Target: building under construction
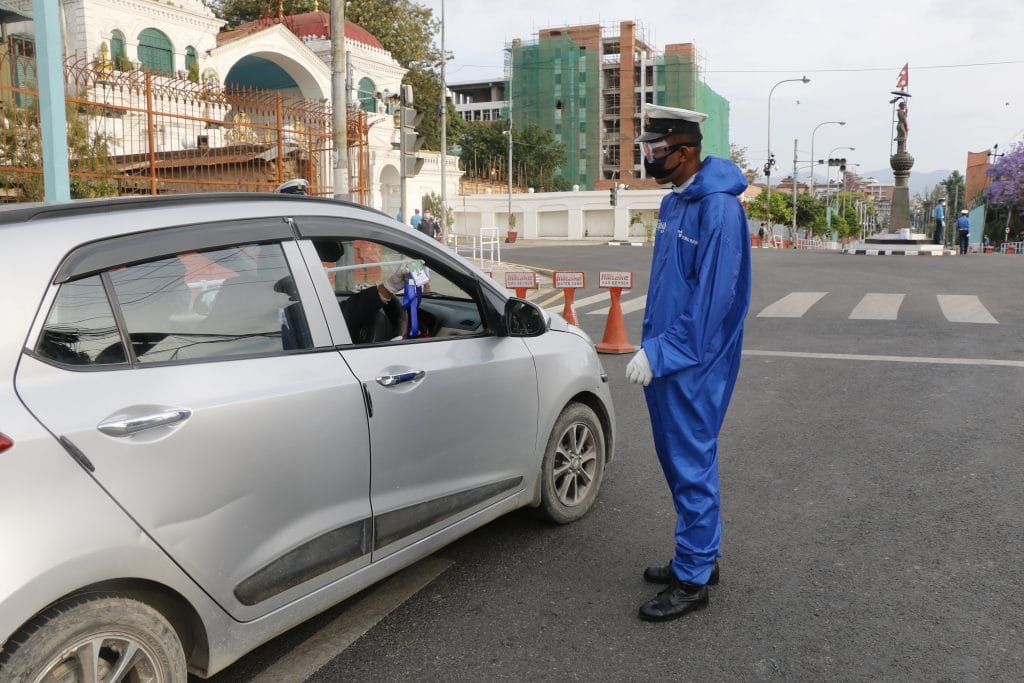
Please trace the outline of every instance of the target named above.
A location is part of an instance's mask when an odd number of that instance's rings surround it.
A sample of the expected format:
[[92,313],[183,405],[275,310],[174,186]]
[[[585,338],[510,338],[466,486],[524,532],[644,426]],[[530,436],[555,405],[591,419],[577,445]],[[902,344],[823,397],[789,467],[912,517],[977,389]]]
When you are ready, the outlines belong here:
[[647,42],[642,31],[630,20],[611,27],[594,24],[541,29],[533,42],[514,41],[506,52],[506,104],[511,110],[513,129],[535,123],[554,132],[556,139],[565,145],[567,158],[560,174],[571,184],[586,189],[606,187],[615,181],[637,187],[655,183],[646,180],[635,139],[641,128],[641,107],[644,102],[702,111],[710,116],[702,126],[704,155],[729,156],[729,103],[704,83],[696,49],[693,43],[669,44],[659,52]]

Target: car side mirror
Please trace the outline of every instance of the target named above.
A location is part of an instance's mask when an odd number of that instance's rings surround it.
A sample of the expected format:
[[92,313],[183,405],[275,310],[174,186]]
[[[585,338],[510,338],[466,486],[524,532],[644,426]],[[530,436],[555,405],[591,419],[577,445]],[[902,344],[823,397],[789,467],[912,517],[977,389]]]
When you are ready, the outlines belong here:
[[529,337],[538,336],[546,331],[548,326],[548,318],[544,311],[532,302],[516,298],[511,298],[506,301],[504,315],[505,323],[509,336],[520,337]]

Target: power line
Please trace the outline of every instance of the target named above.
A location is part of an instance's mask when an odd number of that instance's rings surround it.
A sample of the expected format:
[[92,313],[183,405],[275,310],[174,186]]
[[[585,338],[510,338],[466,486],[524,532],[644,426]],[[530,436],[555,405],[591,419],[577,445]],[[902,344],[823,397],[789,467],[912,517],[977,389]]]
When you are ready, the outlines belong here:
[[[750,69],[702,69],[701,72],[706,74],[739,73],[758,73],[771,74],[799,72],[804,73],[844,73],[898,71],[902,65],[893,66],[814,68],[794,67],[790,68]],[[941,70],[1024,64],[1024,59],[971,63],[913,66],[914,71],[931,70]],[[553,65],[556,60],[546,60],[549,64],[535,64],[525,63],[519,68],[525,70],[546,71],[553,70]],[[455,68],[483,68],[496,69],[501,67],[494,65],[462,64]],[[679,69],[681,65],[674,65],[651,63],[647,65],[666,70]],[[692,62],[682,68],[689,71],[696,62]]]

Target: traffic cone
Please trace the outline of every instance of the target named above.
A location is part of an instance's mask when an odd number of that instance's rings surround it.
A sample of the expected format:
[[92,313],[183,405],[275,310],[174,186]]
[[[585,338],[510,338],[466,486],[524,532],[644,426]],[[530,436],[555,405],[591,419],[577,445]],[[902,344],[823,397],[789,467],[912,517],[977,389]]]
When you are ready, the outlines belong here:
[[563,289],[564,295],[564,305],[562,315],[567,322],[573,325],[579,326],[579,322],[574,307],[574,296],[576,288],[572,287]]
[[602,341],[594,346],[599,353],[623,354],[635,352],[637,347],[628,342],[625,326],[624,317],[620,306],[621,287],[609,288],[611,303]]

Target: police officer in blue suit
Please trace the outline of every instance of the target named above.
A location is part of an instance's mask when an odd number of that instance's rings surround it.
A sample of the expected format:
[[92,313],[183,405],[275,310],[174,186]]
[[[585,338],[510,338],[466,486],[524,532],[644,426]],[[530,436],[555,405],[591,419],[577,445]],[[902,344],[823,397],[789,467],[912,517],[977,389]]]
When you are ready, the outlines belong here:
[[729,160],[710,156],[701,161],[701,123],[707,115],[687,110],[646,104],[644,133],[636,140],[641,145],[647,176],[672,187],[660,206],[642,334],[642,347],[626,367],[628,380],[644,386],[656,451],[674,501],[677,516],[674,556],[668,564],[646,568],[644,579],[667,587],[639,608],[639,617],[649,621],[667,621],[708,606],[708,585],[718,584],[721,526],[718,469],[718,437],[739,371],[744,321],[749,305],[751,281],[749,234],[745,215],[738,198],[748,184],[739,168]]

